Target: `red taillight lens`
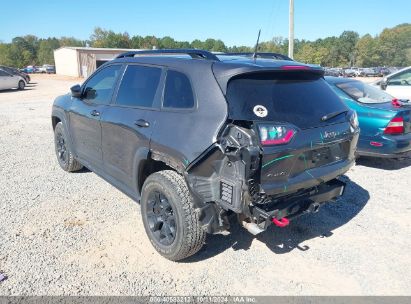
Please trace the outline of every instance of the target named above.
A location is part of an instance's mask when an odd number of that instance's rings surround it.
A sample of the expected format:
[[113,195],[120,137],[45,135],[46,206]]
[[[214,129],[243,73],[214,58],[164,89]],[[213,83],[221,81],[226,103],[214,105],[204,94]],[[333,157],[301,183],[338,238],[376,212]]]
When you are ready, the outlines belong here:
[[267,125],[260,125],[258,126],[261,143],[261,144],[265,146],[272,145],[278,145],[285,144],[289,143],[294,136],[296,132],[294,129],[285,126]]
[[384,131],[384,134],[403,134],[404,132],[404,121],[402,117],[396,117],[392,119],[387,126]]

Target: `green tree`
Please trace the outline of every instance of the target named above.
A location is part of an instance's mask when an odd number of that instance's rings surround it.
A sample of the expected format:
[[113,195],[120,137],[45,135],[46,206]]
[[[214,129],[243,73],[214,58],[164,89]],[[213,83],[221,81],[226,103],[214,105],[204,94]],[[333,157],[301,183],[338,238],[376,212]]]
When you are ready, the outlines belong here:
[[339,56],[338,60],[339,60],[341,64],[351,66],[353,66],[355,61],[356,55],[355,48],[358,40],[359,38],[359,34],[353,31],[344,31],[339,37],[338,44],[339,50],[338,48],[339,53],[338,56]]
[[144,38],[142,36],[136,35],[138,36],[133,36],[131,39],[131,48],[135,49],[139,49],[143,47],[142,46],[144,42]]
[[11,55],[11,44],[1,43],[0,44],[0,65],[11,66],[16,66],[16,63],[12,60]]
[[159,39],[159,47],[165,49],[173,49],[177,47],[177,45],[176,41],[172,38],[168,36]]
[[160,44],[158,38],[154,36],[147,36],[143,38],[143,42],[141,46],[141,48],[146,49],[151,49],[155,48],[158,49]]
[[192,48],[199,49],[203,49],[205,48],[203,42],[197,39],[196,39],[192,41],[191,44]]
[[214,40],[214,43],[211,49],[211,51],[220,52],[226,52],[227,50],[227,48],[223,41],[218,39],[219,40]]
[[381,65],[404,66],[410,64],[410,61],[408,60],[407,53],[408,49],[411,48],[411,24],[403,24],[391,29],[384,29],[378,37],[378,48],[381,59]]
[[95,28],[93,33],[90,37],[91,46],[95,47],[106,48],[131,48],[131,43],[129,35],[127,32],[123,33],[116,33],[110,30],[106,30],[99,27]]
[[40,65],[47,64],[54,64],[54,50],[60,47],[60,41],[56,38],[49,38],[47,39],[41,39],[39,43],[39,46],[37,54],[37,61]]
[[378,66],[381,60],[378,49],[378,40],[372,37],[371,35],[367,34],[359,39],[356,45],[356,52],[357,56],[356,61],[356,65],[363,67],[367,67]]
[[64,46],[71,47],[85,47],[87,42],[79,40],[73,37],[61,37],[59,40],[59,47],[66,47]]
[[[385,29],[376,37],[366,35],[360,38],[357,32],[345,31],[338,37],[333,36],[313,41],[301,40],[296,39],[294,44],[295,58],[301,61],[334,67],[339,67],[356,65],[365,67],[372,66],[406,66],[411,65],[411,24],[404,23],[390,29]],[[138,35],[130,37],[127,32],[117,33],[96,26],[88,42],[69,37],[39,39],[33,35],[12,38],[11,43],[0,43],[0,64],[21,67],[28,65],[50,63],[54,61],[53,51],[57,48],[63,46],[84,46],[88,44],[94,47],[111,48],[132,48],[141,49],[164,48],[194,48],[220,52],[254,52],[254,46],[237,46],[227,47],[222,40],[209,38],[204,41],[196,39],[191,42],[183,41],[178,41],[168,36],[161,38],[150,36],[143,37]],[[288,40],[282,37],[273,37],[270,41],[261,41],[258,51],[263,52],[274,52],[288,54]]]

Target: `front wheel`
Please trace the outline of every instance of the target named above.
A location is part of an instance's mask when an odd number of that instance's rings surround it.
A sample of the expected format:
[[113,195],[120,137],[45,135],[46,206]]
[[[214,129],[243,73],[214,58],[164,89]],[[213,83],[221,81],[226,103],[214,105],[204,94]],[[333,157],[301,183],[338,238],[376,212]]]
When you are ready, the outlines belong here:
[[67,138],[63,124],[59,121],[55,127],[54,133],[55,145],[55,150],[59,165],[64,171],[71,172],[77,171],[83,168],[82,164],[75,159],[73,154],[67,142]]
[[158,252],[169,260],[176,261],[186,258],[198,252],[202,247],[205,241],[206,233],[202,228],[196,211],[193,204],[193,198],[183,177],[176,172],[171,170],[165,170],[153,174],[148,177],[143,185],[141,201],[141,210],[144,227],[152,245]]

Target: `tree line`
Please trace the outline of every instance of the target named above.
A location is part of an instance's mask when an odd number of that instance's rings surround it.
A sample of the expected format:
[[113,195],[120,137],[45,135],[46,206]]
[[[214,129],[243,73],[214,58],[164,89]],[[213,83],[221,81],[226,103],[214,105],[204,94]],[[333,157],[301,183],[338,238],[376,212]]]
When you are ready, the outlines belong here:
[[[358,66],[362,67],[385,66],[411,66],[411,24],[401,24],[393,28],[384,29],[379,35],[373,36],[367,34],[361,37],[356,31],[345,31],[340,35],[312,41],[295,39],[294,58],[299,61],[330,67],[341,67]],[[118,33],[98,27],[96,27],[88,40],[80,40],[72,37],[50,38],[39,38],[33,35],[29,35],[13,38],[10,43],[0,43],[0,65],[20,67],[31,65],[54,64],[54,58],[53,51],[59,47],[68,46],[111,48],[155,49],[193,48],[219,52],[254,52],[254,46],[226,46],[222,40],[209,38],[203,41],[197,39],[192,41],[177,41],[168,36],[160,38],[153,36],[130,36],[127,32]],[[288,39],[281,37],[274,37],[269,41],[261,42],[258,51],[288,54]]]

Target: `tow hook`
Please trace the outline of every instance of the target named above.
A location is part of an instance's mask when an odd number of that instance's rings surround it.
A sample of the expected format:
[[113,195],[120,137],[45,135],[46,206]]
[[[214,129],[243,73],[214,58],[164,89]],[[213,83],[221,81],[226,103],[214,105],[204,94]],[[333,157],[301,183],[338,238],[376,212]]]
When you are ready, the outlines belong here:
[[284,217],[279,220],[275,218],[272,219],[272,222],[277,226],[283,228],[281,227],[285,227],[289,225],[289,220],[286,218]]

